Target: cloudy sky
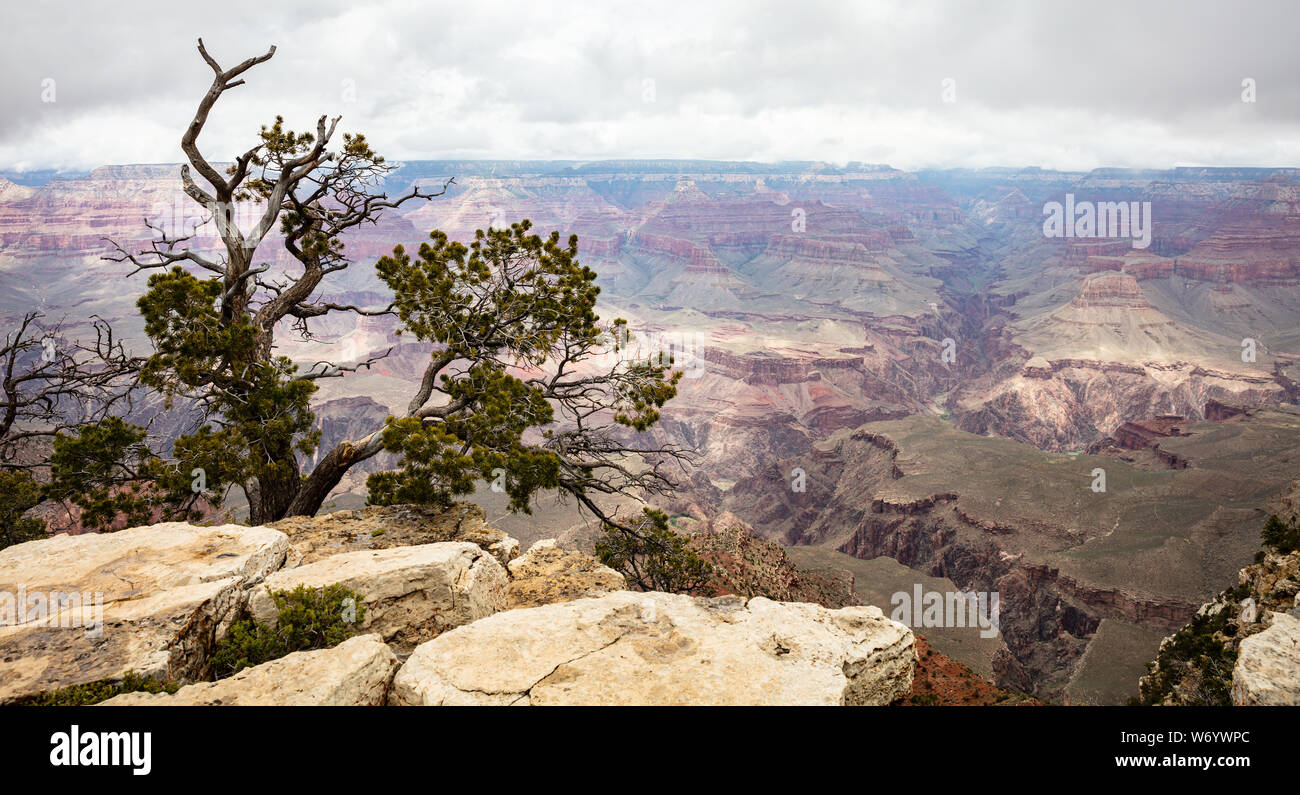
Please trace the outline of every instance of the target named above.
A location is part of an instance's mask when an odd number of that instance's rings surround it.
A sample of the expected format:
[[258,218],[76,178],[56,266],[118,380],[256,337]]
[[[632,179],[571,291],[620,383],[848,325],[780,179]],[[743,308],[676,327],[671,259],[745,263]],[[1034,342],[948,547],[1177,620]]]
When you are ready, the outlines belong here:
[[[1103,166],[1300,165],[1300,60],[1293,37],[1300,28],[1300,3],[1276,2],[892,2],[709,0],[458,2],[287,0],[190,4],[169,2],[10,4],[0,36],[0,169],[83,169],[103,164],[181,161],[179,137],[213,76],[194,48],[199,35],[224,68],[276,44],[276,57],[245,75],[249,83],[224,95],[199,143],[209,158],[227,159],[279,112],[294,128],[310,128],[321,113],[342,114],[341,129],[362,131],[388,158],[592,159],[649,157],[890,163],[898,167],[1024,165],[1077,169]],[[1255,102],[1243,102],[1244,80],[1253,80]]]

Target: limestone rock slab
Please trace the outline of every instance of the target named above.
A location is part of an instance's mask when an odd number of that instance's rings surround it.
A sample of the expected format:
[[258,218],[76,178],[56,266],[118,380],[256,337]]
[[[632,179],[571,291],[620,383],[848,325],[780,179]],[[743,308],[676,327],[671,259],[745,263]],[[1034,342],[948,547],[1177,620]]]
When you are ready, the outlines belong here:
[[351,638],[331,649],[297,652],[244,670],[228,678],[214,682],[202,682],[183,687],[174,694],[126,693],[103,702],[104,706],[365,706],[384,704],[393,677],[399,666],[399,660],[378,635],[370,634]]
[[283,564],[289,548],[284,534],[268,528],[231,525],[205,527],[181,523],[163,523],[110,533],[55,536],[0,549],[0,704],[75,684],[119,679],[128,671],[182,682],[204,675],[208,653],[243,608],[250,590]]
[[730,597],[707,599],[672,594],[621,591],[603,596],[499,613],[446,633],[418,647],[396,675],[389,703],[408,705],[848,705],[887,704],[909,691],[915,662],[914,639],[909,628],[885,618],[877,607],[850,607],[833,610],[810,604]]
[[1233,670],[1231,697],[1235,706],[1293,706],[1300,705],[1300,619],[1286,613],[1272,613],[1271,626],[1242,640],[1238,650],[1238,657]]

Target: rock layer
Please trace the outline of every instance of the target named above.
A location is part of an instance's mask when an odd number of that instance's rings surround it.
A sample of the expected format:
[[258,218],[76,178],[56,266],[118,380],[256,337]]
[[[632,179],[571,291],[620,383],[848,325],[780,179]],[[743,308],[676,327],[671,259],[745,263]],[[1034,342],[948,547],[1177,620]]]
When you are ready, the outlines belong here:
[[290,517],[270,524],[288,536],[291,549],[287,566],[312,563],[336,554],[369,549],[381,549],[449,541],[467,541],[478,545],[492,554],[503,566],[519,555],[519,543],[507,534],[485,523],[484,512],[477,506],[458,502],[447,510],[415,505],[371,506],[357,510],[346,510],[310,517]]

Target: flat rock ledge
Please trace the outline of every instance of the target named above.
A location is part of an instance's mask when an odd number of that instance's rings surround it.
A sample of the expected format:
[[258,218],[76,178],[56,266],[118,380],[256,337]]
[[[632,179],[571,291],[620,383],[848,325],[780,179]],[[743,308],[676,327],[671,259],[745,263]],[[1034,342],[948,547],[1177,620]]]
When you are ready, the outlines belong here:
[[300,585],[316,588],[340,584],[359,593],[366,612],[357,631],[378,634],[401,654],[409,653],[415,646],[448,630],[492,614],[504,608],[507,582],[506,569],[490,554],[470,541],[439,543],[335,554],[312,563],[272,573],[250,596],[248,610],[254,620],[273,625],[278,615],[270,590],[291,590]]
[[232,525],[204,527],[181,523],[165,523],[102,534],[59,535],[0,549],[0,705],[68,686],[104,680],[120,680],[128,670],[161,679],[186,681],[203,677],[209,651],[245,606],[249,591],[284,563],[289,548],[285,535],[269,528]]
[[1242,640],[1238,650],[1238,657],[1233,670],[1231,696],[1233,704],[1239,706],[1300,706],[1300,619],[1287,613],[1273,612],[1271,616],[1271,626]]
[[487,524],[482,510],[477,505],[457,503],[447,510],[417,505],[371,506],[356,510],[346,510],[310,517],[303,516],[286,518],[267,525],[288,535],[291,550],[285,567],[312,563],[336,554],[453,541],[472,542],[490,553],[504,566],[519,556],[520,546],[518,540]]
[[906,626],[886,619],[876,607],[853,607],[831,610],[812,604],[729,597],[709,599],[670,594],[621,591],[604,596],[498,613],[444,634],[419,646],[397,673],[388,703],[403,705],[885,705],[909,691],[916,659],[913,634]]
[[508,568],[511,580],[507,592],[507,609],[518,609],[568,601],[586,596],[600,595],[626,589],[626,582],[624,576],[590,556],[579,552],[560,548],[555,539],[545,539],[535,543],[524,556],[510,562]]
[[400,664],[397,658],[377,634],[352,637],[331,649],[299,652],[246,669],[224,680],[187,685],[173,694],[126,693],[103,702],[104,706],[366,706],[385,704],[392,679]]

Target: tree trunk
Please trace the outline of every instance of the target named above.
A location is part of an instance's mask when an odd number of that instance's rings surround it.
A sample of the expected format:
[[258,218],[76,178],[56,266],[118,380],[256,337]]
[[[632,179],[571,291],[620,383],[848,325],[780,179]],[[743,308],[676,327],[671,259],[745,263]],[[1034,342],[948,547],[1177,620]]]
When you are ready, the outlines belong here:
[[284,516],[315,515],[328,495],[338,484],[351,467],[367,456],[360,455],[363,450],[354,446],[347,442],[343,442],[331,450],[302,482],[292,500],[286,507]]
[[298,489],[298,479],[295,475],[285,478],[273,478],[267,477],[258,479],[247,492],[249,498],[250,522],[255,525],[265,524],[283,518]]

